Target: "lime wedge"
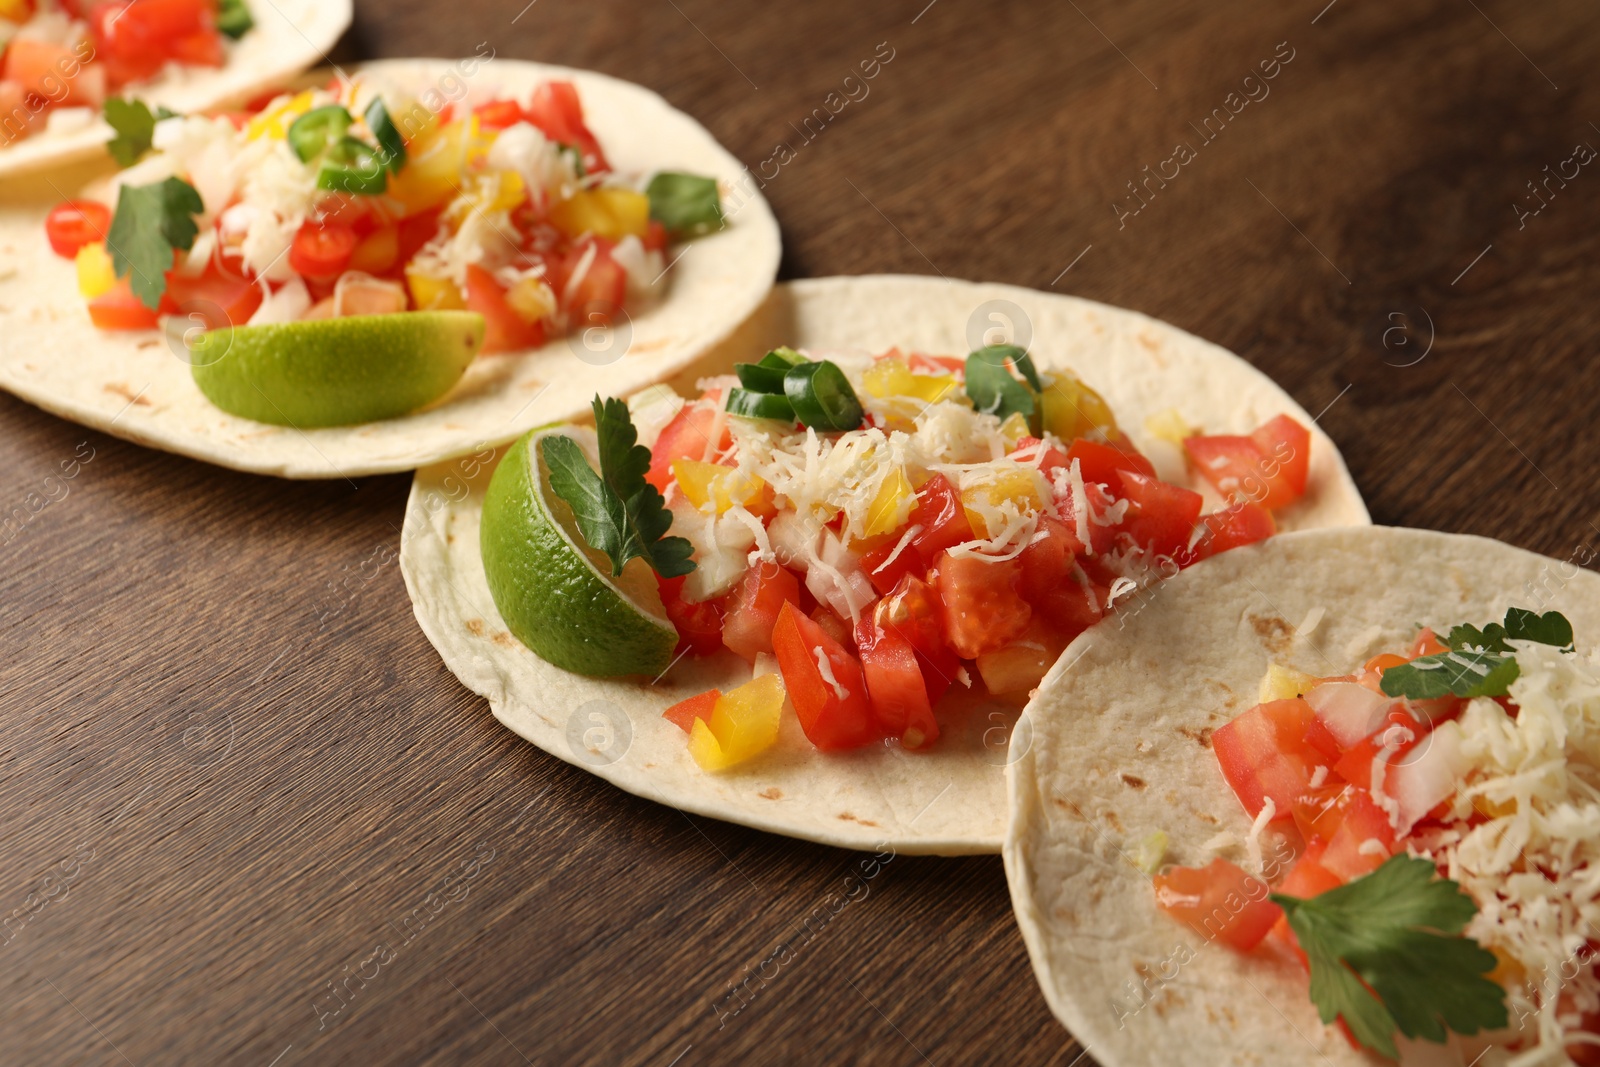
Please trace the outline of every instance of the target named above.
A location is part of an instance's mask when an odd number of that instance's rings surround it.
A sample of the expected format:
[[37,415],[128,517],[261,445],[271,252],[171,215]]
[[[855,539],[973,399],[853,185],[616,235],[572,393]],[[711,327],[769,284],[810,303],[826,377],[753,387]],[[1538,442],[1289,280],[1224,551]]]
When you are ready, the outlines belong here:
[[512,634],[541,658],[563,669],[590,676],[658,675],[671,665],[678,633],[665,615],[652,571],[641,557],[629,561],[619,578],[611,578],[609,560],[585,544],[570,507],[550,490],[540,442],[554,434],[574,438],[595,463],[597,446],[592,428],[562,426],[534,430],[516,442],[501,460],[486,491],[481,520],[480,547],[488,584],[496,605]]
[[350,425],[401,416],[445,394],[462,376],[483,343],[485,326],[482,315],[464,311],[426,311],[222,328],[202,333],[189,348],[194,381],[211,402],[228,413],[261,422],[305,428]]

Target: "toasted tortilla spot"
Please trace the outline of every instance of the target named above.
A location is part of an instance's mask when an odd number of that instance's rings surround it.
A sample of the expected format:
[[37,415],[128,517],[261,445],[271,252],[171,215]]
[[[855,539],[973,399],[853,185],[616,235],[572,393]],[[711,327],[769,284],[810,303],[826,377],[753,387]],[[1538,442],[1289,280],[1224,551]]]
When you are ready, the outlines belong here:
[[477,636],[482,636],[484,632],[484,625],[483,620],[475,618],[465,620],[465,625],[469,632]]
[[774,800],[782,799],[783,793],[775,786],[760,791],[757,795],[765,799]]
[[500,631],[493,635],[491,639],[493,643],[501,647],[508,648],[514,648],[519,647],[519,642],[507,631]]
[[122,398],[129,403],[144,407],[151,407],[151,402],[143,396],[141,392],[133,390],[127,384],[118,382],[104,385],[102,389]]
[[1106,822],[1119,832],[1123,830],[1121,822],[1115,811],[1109,809],[1102,813],[1102,816]]
[[1145,780],[1134,775],[1123,773],[1120,776],[1124,783],[1135,789],[1141,790],[1145,788],[1147,784]]
[[1275,615],[1269,616],[1250,615],[1249,620],[1254,630],[1265,646],[1274,653],[1280,653],[1287,649],[1295,629],[1285,620]]
[[857,817],[853,813],[845,812],[836,816],[838,819],[857,823],[861,825],[875,828],[878,824],[870,820]]
[[1210,748],[1210,740],[1213,728],[1208,726],[1195,730],[1187,726],[1180,726],[1177,731],[1194,741],[1204,748]]

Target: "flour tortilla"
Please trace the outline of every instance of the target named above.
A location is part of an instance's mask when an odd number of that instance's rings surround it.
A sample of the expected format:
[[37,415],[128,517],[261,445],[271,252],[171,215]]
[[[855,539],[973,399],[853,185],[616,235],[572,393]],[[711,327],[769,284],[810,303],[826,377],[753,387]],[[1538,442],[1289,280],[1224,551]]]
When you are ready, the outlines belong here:
[[[223,67],[214,69],[169,65],[156,79],[130,86],[116,94],[145,101],[153,110],[160,105],[179,113],[188,113],[246,101],[281,84],[312,65],[326,60],[328,52],[352,22],[352,0],[245,0],[256,26],[237,42],[224,41],[228,56]],[[0,149],[0,181],[27,173],[104,157],[104,144],[114,136],[112,128],[97,116],[89,126],[67,132],[41,130]]]
[[[1251,823],[1223,778],[1206,741],[1209,732],[1255,704],[1259,681],[1270,662],[1322,676],[1345,674],[1379,652],[1404,648],[1420,624],[1438,627],[1499,620],[1509,606],[1562,611],[1572,622],[1580,643],[1600,635],[1600,575],[1489,539],[1417,530],[1372,527],[1295,533],[1218,556],[1164,584],[1142,612],[1084,634],[1064,654],[1029,706],[1032,744],[1014,743],[1009,786],[1011,817],[1004,854],[1015,911],[1038,978],[1053,1012],[1105,1067],[1161,1067],[1173,1063],[1254,1066],[1295,1061],[1341,1067],[1375,1063],[1316,1017],[1301,964],[1286,956],[1244,956],[1206,941],[1156,908],[1150,878],[1126,859],[1152,831],[1170,835],[1166,862],[1196,867],[1214,858],[1203,843],[1224,831],[1243,841]],[[1242,850],[1223,849],[1221,855],[1242,863]],[[1133,993],[1150,976],[1150,992]]]
[[[712,776],[693,764],[683,732],[660,717],[663,708],[714,685],[725,690],[749,679],[750,668],[728,652],[706,659],[684,658],[660,680],[597,680],[565,672],[540,660],[508,633],[487,588],[478,546],[481,500],[493,463],[440,465],[419,471],[408,502],[400,561],[419,623],[447,664],[468,687],[485,696],[500,722],[536,745],[641,796],[701,814],[826,844],[865,849],[888,843],[902,853],[997,853],[1005,831],[1004,748],[1018,705],[968,698],[973,706],[953,715],[940,706],[944,736],[925,754],[883,744],[843,754],[820,754],[805,740],[793,716],[786,714],[778,747],[740,769]],[[1152,443],[1141,427],[1145,416],[1170,408],[1212,432],[1242,432],[1283,411],[1309,424],[1309,416],[1269,379],[1223,349],[1139,314],[1079,299],[1016,288],[918,277],[871,276],[800,281],[778,286],[759,314],[696,370],[712,374],[784,342],[815,350],[854,348],[880,352],[894,345],[932,353],[967,353],[968,319],[989,301],[1008,301],[1031,322],[1031,352],[1042,370],[1070,366],[1106,397],[1121,424],[1142,447]],[[1366,524],[1368,515],[1331,440],[1313,428],[1311,491],[1303,504],[1284,514],[1285,527]]]
[[615,329],[581,331],[528,352],[480,356],[452,391],[425,409],[392,420],[346,427],[307,430],[262,424],[227,414],[207,401],[161,331],[110,333],[92,327],[76,287],[74,265],[48,251],[42,222],[50,207],[104,169],[8,183],[0,195],[0,387],[56,414],[137,442],[236,469],[291,478],[337,478],[410,469],[512,440],[533,426],[580,416],[596,391],[629,393],[681,371],[746,318],[765,296],[776,273],[781,244],[776,222],[739,163],[703,127],[647,89],[603,75],[560,67],[504,60],[480,61],[471,77],[460,76],[468,61],[402,60],[369,63],[351,73],[417,92],[465,84],[468,103],[507,93],[526,98],[536,85],[555,78],[576,81],[589,123],[618,173],[643,175],[666,168],[716,177],[723,188],[726,229],[676,246],[664,295]]

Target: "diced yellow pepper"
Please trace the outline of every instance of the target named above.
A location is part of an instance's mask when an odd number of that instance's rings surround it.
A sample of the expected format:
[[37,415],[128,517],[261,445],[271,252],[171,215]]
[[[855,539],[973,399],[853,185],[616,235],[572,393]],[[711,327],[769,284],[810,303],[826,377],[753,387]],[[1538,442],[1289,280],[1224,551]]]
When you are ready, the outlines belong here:
[[691,754],[698,764],[707,771],[719,771],[745,761],[773,746],[777,739],[786,693],[781,674],[770,672],[720,696],[708,721],[698,718],[693,723],[689,742]]
[[0,0],[0,19],[4,19],[14,23],[26,23],[33,17],[34,11],[32,0]]
[[869,509],[864,535],[869,538],[889,533],[900,528],[906,522],[915,500],[915,493],[903,469],[897,466],[884,479]]
[[255,140],[266,137],[282,140],[286,138],[288,128],[297,118],[311,110],[314,94],[309,89],[296,95],[284,102],[261,113],[250,120],[246,127],[247,140]]
[[406,278],[413,301],[419,310],[461,310],[466,308],[464,296],[452,280],[415,271],[407,270]]
[[550,286],[537,277],[525,276],[513,283],[506,293],[506,302],[518,316],[531,324],[541,321],[555,311],[557,303],[556,297]]
[[1055,371],[1050,385],[1041,394],[1043,427],[1065,442],[1087,435],[1096,428],[1105,429],[1114,437],[1120,436],[1114,417],[1109,407],[1099,394],[1076,378],[1070,371]]
[[397,200],[405,207],[407,214],[416,214],[444,204],[456,196],[462,189],[470,132],[467,123],[453,121],[440,128],[437,134],[417,143],[409,152],[406,165],[390,178],[386,195]]
[[1298,697],[1310,690],[1316,683],[1316,679],[1312,676],[1296,670],[1275,664],[1270,664],[1260,683],[1258,695],[1260,704]]
[[492,185],[492,192],[488,199],[487,209],[491,211],[508,211],[520,205],[526,196],[526,185],[521,175],[514,171],[500,171],[491,176],[485,184]]
[[615,241],[627,235],[643,236],[649,224],[649,200],[644,195],[630,190],[614,188],[579,190],[572,196],[554,204],[549,211],[549,221],[566,235],[575,238],[587,233]]
[[113,287],[116,280],[112,260],[103,242],[92,242],[81,246],[75,258],[75,263],[78,287],[82,296],[91,299],[102,295]]
[[903,396],[930,403],[945,399],[958,388],[955,378],[949,374],[927,375],[913,373],[905,359],[896,355],[877,359],[863,374],[863,386],[870,395],[881,398]]
[[1176,409],[1169,408],[1145,419],[1144,427],[1151,436],[1181,446],[1186,439],[1197,434],[1198,430],[1188,425]]
[[1014,448],[1020,439],[1031,434],[1031,430],[1025,417],[1017,412],[1012,412],[1003,421],[1000,427],[1000,431],[1009,449]]
[[706,462],[690,460],[675,460],[671,465],[676,482],[687,500],[699,511],[720,514],[735,505],[748,506],[759,498],[766,483],[758,477],[734,468]]
[[409,151],[414,147],[419,150],[425,148],[440,126],[438,114],[415,99],[400,99],[390,107],[391,118]]
[[991,537],[985,518],[974,506],[1000,507],[1006,500],[1011,500],[1022,514],[1041,509],[1044,505],[1039,489],[1037,471],[1020,466],[1000,472],[994,481],[962,490],[961,495],[968,520],[974,531],[980,537]]

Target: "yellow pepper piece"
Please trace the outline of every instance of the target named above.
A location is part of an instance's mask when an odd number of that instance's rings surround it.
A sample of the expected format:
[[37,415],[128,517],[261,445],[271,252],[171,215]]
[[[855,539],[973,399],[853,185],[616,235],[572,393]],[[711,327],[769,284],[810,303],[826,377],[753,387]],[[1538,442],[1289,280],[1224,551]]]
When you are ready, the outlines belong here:
[[1188,425],[1176,409],[1169,408],[1147,418],[1144,423],[1145,430],[1153,437],[1181,446],[1188,437],[1196,435],[1199,431]]
[[889,356],[874,361],[863,375],[863,386],[870,395],[881,398],[903,396],[930,403],[945,399],[958,388],[955,378],[949,374],[927,375],[913,373],[906,360],[899,356]]
[[1056,371],[1050,384],[1041,395],[1043,427],[1065,442],[1088,435],[1094,429],[1105,429],[1113,439],[1120,436],[1113,414],[1103,398],[1069,371]]
[[103,242],[91,242],[82,246],[76,256],[75,263],[78,287],[82,296],[91,299],[104,294],[114,286],[116,280],[111,257],[106,250]]
[[780,673],[769,673],[720,696],[709,720],[695,719],[689,741],[691,754],[698,764],[707,771],[719,771],[745,761],[768,749],[776,742],[786,693]]
[[869,509],[864,535],[869,538],[890,533],[905,524],[915,500],[915,493],[902,467],[896,467],[884,479]]
[[1299,671],[1274,664],[1270,664],[1260,683],[1258,696],[1260,704],[1298,697],[1310,690],[1316,683],[1316,679],[1312,676]]
[[543,320],[556,310],[557,300],[552,288],[539,278],[529,276],[518,279],[506,292],[506,302],[518,316],[531,324]]
[[287,129],[297,118],[311,110],[314,94],[308,90],[298,94],[283,103],[269,109],[254,117],[246,126],[246,137],[251,141],[266,137],[282,140],[287,137]]
[[588,233],[614,241],[628,235],[643,236],[649,224],[649,200],[644,195],[625,189],[601,188],[577,191],[573,196],[555,203],[550,209],[549,221],[566,235],[575,238]]
[[974,531],[980,537],[991,536],[986,520],[977,508],[986,505],[991,508],[999,507],[1008,499],[1024,514],[1041,509],[1043,505],[1036,472],[1030,468],[1017,467],[1001,471],[994,481],[962,490],[961,495],[968,520]]
[[1009,448],[1015,448],[1020,439],[1027,436],[1031,436],[1031,430],[1025,417],[1017,412],[1013,412],[1004,419],[1000,427],[1000,431],[1004,440]]
[[452,280],[409,270],[405,273],[412,299],[419,310],[463,310],[466,306],[463,294]]
[[675,460],[671,465],[676,482],[687,500],[700,511],[719,514],[728,510],[736,504],[746,506],[757,500],[765,486],[765,482],[758,477],[733,468],[712,463],[690,460]]
[[463,184],[462,174],[466,165],[469,126],[461,121],[453,121],[441,127],[435,135],[418,144],[409,152],[406,165],[390,178],[387,195],[397,200],[405,207],[407,214],[415,214],[442,205],[458,195]]

